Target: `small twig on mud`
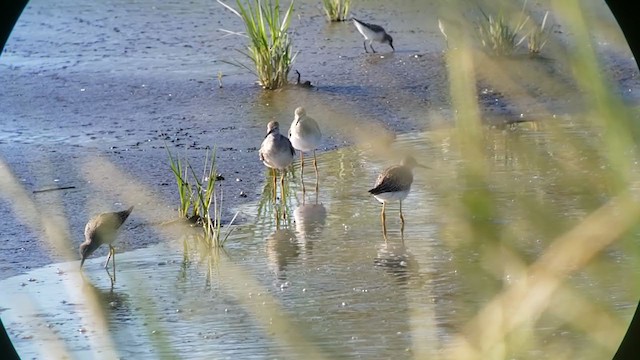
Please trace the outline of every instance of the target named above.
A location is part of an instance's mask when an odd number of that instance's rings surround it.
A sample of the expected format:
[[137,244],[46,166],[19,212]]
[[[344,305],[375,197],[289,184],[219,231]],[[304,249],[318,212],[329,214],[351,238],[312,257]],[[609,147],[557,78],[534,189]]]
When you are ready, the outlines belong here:
[[54,191],[61,190],[74,189],[77,187],[73,186],[63,186],[65,187],[60,187],[50,188],[38,190],[33,190],[32,193],[40,193]]

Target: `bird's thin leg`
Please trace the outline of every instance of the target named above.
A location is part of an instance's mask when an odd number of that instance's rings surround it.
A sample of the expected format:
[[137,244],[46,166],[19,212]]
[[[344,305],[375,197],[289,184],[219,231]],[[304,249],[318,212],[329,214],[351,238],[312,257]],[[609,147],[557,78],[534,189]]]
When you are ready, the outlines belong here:
[[369,47],[370,46],[373,53],[376,53],[375,49],[373,48],[372,43],[373,42],[372,39],[369,43]]
[[314,167],[316,176],[316,182],[315,186],[316,196],[317,198],[317,194],[319,187],[319,180],[318,171],[316,153],[314,148],[313,153],[314,158],[313,163]]
[[385,208],[386,204],[384,201],[383,204],[381,214],[381,219],[383,230],[383,234],[385,238],[385,242],[386,240],[386,236],[387,232],[386,227],[386,223]]
[[273,190],[273,198],[274,204],[276,203],[277,199],[277,181],[276,179],[277,175],[277,170],[272,168],[271,171],[272,171],[273,183],[272,192]]
[[108,256],[104,265],[104,268],[107,269],[110,258],[111,260],[112,255],[111,248],[110,248]]
[[300,175],[302,184],[303,198],[306,191],[305,187],[303,174],[304,172],[304,160],[303,151],[300,151],[300,156],[301,168]]
[[400,201],[400,212],[401,226],[401,230],[403,233],[404,229],[405,222],[404,217],[402,211],[402,201]]
[[[105,263],[105,270],[109,276],[111,281],[112,287],[116,280],[115,259],[115,249],[110,243],[109,245],[109,253],[107,259]],[[108,263],[111,258],[113,265],[113,276],[110,272],[108,267]]]
[[283,217],[286,221],[286,210],[285,212],[286,200],[285,195],[284,184],[285,170],[282,170],[280,181],[281,189],[281,205]]
[[367,52],[368,54],[368,50],[366,44],[367,41],[365,39],[363,43],[366,54]]
[[116,272],[116,268],[115,253],[115,249],[114,247],[110,245],[110,250],[112,253],[112,262],[114,274],[114,280],[115,282]]

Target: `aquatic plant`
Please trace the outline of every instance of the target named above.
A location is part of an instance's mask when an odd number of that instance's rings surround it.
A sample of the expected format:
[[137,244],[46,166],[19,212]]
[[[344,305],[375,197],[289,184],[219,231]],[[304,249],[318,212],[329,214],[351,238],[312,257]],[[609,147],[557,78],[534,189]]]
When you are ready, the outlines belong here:
[[[169,157],[170,167],[175,178],[180,200],[180,205],[178,209],[179,216],[187,219],[191,222],[202,225],[204,233],[203,239],[211,247],[222,247],[233,229],[231,226],[224,236],[221,234],[222,190],[216,191],[216,181],[217,175],[215,163],[215,150],[211,150],[205,157],[202,176],[198,176],[195,170],[187,160],[183,161],[173,156],[169,149],[165,146]],[[236,213],[229,225],[237,218]]]
[[[221,1],[216,1],[242,19],[245,25],[246,35],[249,39],[249,44],[246,51],[237,50],[250,59],[254,66],[252,68],[240,62],[232,62],[230,63],[247,69],[255,74],[258,78],[258,82],[264,89],[277,89],[287,85],[289,72],[296,56],[293,52],[291,39],[288,34],[288,30],[293,10],[293,0],[289,5],[281,19],[280,16],[280,0],[256,0],[243,2],[237,0],[238,11]],[[222,30],[234,34],[239,34],[226,30]]]
[[528,43],[528,50],[530,54],[535,55],[539,54],[548,41],[550,37],[552,31],[552,27],[547,25],[547,21],[549,12],[547,11],[544,16],[542,21],[540,25],[534,26],[526,36]]
[[348,19],[348,15],[349,13],[351,0],[323,0],[323,9],[324,9],[328,19],[333,22],[344,21]]
[[186,180],[188,176],[187,169],[179,158],[174,158],[172,154],[166,145],[165,145],[169,158],[170,163],[170,167],[173,173],[175,178],[179,196],[180,202],[178,209],[178,213],[180,217],[187,217],[188,212],[191,206],[192,198],[192,193],[191,189]]
[[515,50],[523,41],[524,37],[516,41],[518,34],[524,27],[528,20],[528,16],[523,17],[523,12],[515,26],[511,26],[509,20],[502,14],[495,16],[488,14],[481,10],[483,17],[477,24],[478,36],[483,48],[489,53],[494,55],[503,56],[512,54]]

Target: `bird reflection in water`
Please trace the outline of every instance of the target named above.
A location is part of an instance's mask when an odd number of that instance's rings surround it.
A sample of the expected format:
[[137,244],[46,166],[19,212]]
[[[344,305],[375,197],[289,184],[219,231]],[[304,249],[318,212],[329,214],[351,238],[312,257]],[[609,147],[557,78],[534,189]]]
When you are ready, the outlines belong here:
[[104,314],[108,314],[108,318],[121,321],[129,321],[132,317],[130,297],[128,293],[114,291],[113,283],[109,289],[101,289],[89,282],[84,282],[84,286],[82,288],[83,295],[85,299],[92,299],[98,302],[99,308],[103,310]]
[[324,228],[327,214],[326,209],[323,204],[304,204],[299,206],[295,209],[293,214],[296,232],[299,242],[301,248],[305,257],[311,254],[313,243],[313,241],[320,237]]
[[278,229],[267,237],[266,242],[266,249],[268,265],[275,274],[279,280],[286,280],[286,269],[289,264],[295,262],[300,253],[300,249],[295,232],[288,229]]
[[408,252],[404,244],[396,244],[389,242],[385,242],[378,245],[377,250],[377,254],[374,260],[375,266],[382,268],[390,274],[396,277],[397,281],[403,284],[406,284],[411,276],[415,271],[416,263],[413,255]]

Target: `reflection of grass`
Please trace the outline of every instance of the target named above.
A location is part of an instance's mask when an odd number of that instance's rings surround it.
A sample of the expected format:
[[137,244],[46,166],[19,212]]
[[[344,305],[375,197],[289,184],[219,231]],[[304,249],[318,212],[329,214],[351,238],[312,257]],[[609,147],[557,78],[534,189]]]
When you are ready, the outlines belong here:
[[216,178],[217,174],[215,164],[215,151],[213,150],[205,156],[202,176],[200,178],[187,160],[185,164],[178,158],[173,156],[167,146],[166,148],[170,162],[170,166],[176,180],[180,199],[179,216],[186,218],[196,223],[201,224],[204,232],[203,240],[211,247],[221,247],[227,239],[233,229],[230,225],[235,219],[235,215],[229,225],[229,229],[224,236],[221,232],[222,191],[216,192]]
[[[217,272],[220,261],[221,252],[226,255],[224,248],[220,246],[211,246],[210,242],[204,234],[192,234],[183,236],[182,240],[183,244],[183,261],[181,265],[180,275],[182,279],[186,279],[188,268],[195,260],[197,264],[204,264],[206,273],[205,280],[205,286],[210,289],[211,287],[212,280]],[[196,259],[192,259],[195,255]]]
[[[291,187],[291,182],[295,180],[295,171],[293,166],[286,170],[284,184],[284,188],[279,192],[274,186],[272,169],[268,169],[265,173],[265,181],[258,205],[257,210],[258,218],[263,220],[274,219],[278,227],[281,220],[286,221],[288,225],[291,221],[291,212],[293,208],[292,202],[295,194],[294,188]],[[276,185],[280,189],[279,174]],[[280,200],[276,201],[277,194],[280,194]]]
[[291,41],[288,34],[288,29],[293,10],[293,0],[286,10],[282,19],[280,19],[280,5],[279,0],[249,0],[243,5],[241,1],[237,0],[238,11],[219,0],[217,1],[243,20],[250,43],[246,51],[239,51],[249,58],[254,65],[253,69],[240,63],[237,64],[255,73],[261,85],[267,89],[277,89],[285,86],[288,82],[287,78],[295,57],[293,53]]
[[349,12],[351,0],[322,0],[323,7],[327,16],[329,20],[334,22],[347,20]]

